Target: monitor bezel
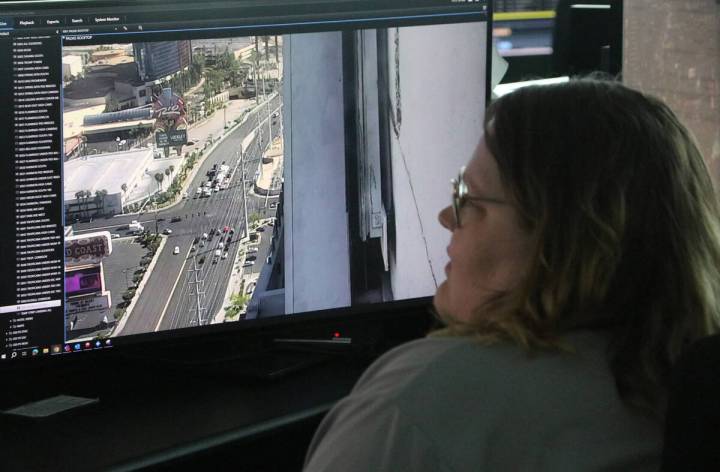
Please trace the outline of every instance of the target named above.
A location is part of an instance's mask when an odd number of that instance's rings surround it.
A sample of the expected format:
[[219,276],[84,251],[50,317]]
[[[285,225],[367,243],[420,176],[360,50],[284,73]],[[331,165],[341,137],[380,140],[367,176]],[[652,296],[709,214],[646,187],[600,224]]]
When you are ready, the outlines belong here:
[[[318,336],[328,336],[348,322],[360,322],[398,315],[406,316],[410,313],[420,313],[432,319],[432,296],[302,312],[257,319],[239,321],[112,337],[112,348],[87,349],[52,355],[30,356],[0,363],[0,369],[14,369],[28,365],[40,367],[64,362],[68,359],[90,358],[110,354],[114,356],[122,355],[123,351],[136,353],[140,350],[147,350],[149,359],[157,351],[176,348],[180,349],[198,343],[208,347],[223,340],[232,339],[239,342],[243,339],[260,337],[266,340],[289,331],[305,331],[308,326],[316,326]],[[21,0],[17,1],[0,1],[0,9],[10,8],[14,10],[31,8],[39,12],[48,9],[62,9],[106,7],[110,6],[124,8],[142,5],[163,5],[158,1],[128,0]],[[486,57],[485,104],[489,104],[491,96],[492,58],[492,26],[493,2],[487,1],[487,18],[482,22],[486,24]],[[357,30],[363,26],[339,26],[335,25],[324,27],[315,24],[312,31],[336,31]],[[462,23],[470,20],[457,21],[438,21],[418,22],[411,25]],[[197,3],[191,0],[180,0],[174,4],[179,7],[183,5]],[[402,9],[403,1],[388,2]],[[246,2],[257,5],[268,2]]]

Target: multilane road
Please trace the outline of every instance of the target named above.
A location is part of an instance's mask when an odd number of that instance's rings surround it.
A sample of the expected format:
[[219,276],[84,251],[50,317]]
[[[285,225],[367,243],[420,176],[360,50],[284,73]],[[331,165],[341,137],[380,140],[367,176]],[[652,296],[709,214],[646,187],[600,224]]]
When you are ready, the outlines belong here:
[[[104,229],[110,230],[127,224],[133,219],[140,219],[147,230],[155,230],[156,220],[160,231],[169,228],[173,231],[167,238],[164,250],[159,253],[153,270],[146,274],[144,288],[122,330],[121,335],[136,334],[208,323],[221,308],[232,267],[245,229],[243,178],[239,157],[240,145],[250,133],[255,131],[255,137],[244,150],[243,162],[248,190],[252,189],[253,176],[258,168],[262,154],[272,140],[267,137],[270,131],[274,139],[280,132],[280,119],[268,116],[279,110],[281,97],[275,96],[269,107],[261,106],[241,125],[233,130],[204,160],[188,190],[189,197],[168,210],[147,214],[142,219],[135,216],[113,218],[113,226],[100,227],[100,223],[80,225],[75,232]],[[219,165],[224,161],[234,170],[229,188],[203,198],[195,197],[195,189],[207,180],[207,171],[215,164]],[[269,216],[275,211],[264,206],[276,200],[249,194],[247,202],[247,215],[256,213],[263,217]],[[190,252],[194,239],[219,228],[221,237],[216,234],[201,247],[197,243],[196,251]],[[222,239],[228,257],[216,260],[214,253]],[[256,265],[243,270],[259,270],[263,261],[258,260]],[[196,290],[205,294],[200,296],[200,317],[197,312],[198,298]],[[226,227],[235,229],[232,236],[221,231]],[[175,246],[181,248],[178,255],[172,254]],[[122,274],[106,274],[108,278]]]

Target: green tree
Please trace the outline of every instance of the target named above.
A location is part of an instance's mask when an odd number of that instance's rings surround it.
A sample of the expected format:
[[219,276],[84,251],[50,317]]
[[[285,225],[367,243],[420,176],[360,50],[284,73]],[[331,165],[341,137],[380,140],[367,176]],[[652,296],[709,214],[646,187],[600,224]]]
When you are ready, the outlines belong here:
[[120,104],[118,100],[113,96],[111,96],[107,99],[106,103],[105,112],[111,112],[118,111],[120,108]]
[[83,195],[85,206],[85,213],[86,217],[89,216],[89,200],[92,195],[92,194],[90,190],[85,190]]
[[96,208],[100,207],[100,211],[99,213],[103,215],[105,214],[105,200],[108,193],[109,192],[105,189],[100,189],[102,190],[97,190],[95,193],[95,198]]
[[158,191],[159,193],[162,189],[162,183],[164,179],[164,174],[161,172],[159,172],[155,174],[154,177],[158,185]]
[[80,213],[82,213],[82,201],[84,197],[84,190],[83,192],[82,190],[75,193],[75,196]]

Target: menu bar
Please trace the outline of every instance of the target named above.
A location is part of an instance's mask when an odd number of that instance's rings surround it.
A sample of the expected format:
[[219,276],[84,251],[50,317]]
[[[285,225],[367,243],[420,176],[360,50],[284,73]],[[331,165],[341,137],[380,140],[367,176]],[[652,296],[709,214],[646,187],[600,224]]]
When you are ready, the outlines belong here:
[[342,2],[294,3],[259,6],[240,5],[233,3],[188,4],[179,6],[147,7],[143,12],[142,7],[137,7],[130,11],[84,11],[78,8],[71,15],[66,12],[51,14],[38,14],[37,16],[4,14],[0,19],[0,30],[21,30],[46,28],[121,26],[154,25],[160,29],[164,26],[183,27],[203,22],[208,23],[221,23],[231,20],[244,24],[276,24],[367,19],[426,17],[441,15],[481,15],[487,12],[487,0],[460,3],[452,0],[417,0],[405,2],[401,8],[384,1],[351,1]]

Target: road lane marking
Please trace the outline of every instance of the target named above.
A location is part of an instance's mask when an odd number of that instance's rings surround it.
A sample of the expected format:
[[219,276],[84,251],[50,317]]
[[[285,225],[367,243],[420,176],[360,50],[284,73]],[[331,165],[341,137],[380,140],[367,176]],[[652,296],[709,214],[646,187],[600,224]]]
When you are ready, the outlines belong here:
[[181,277],[184,273],[184,267],[187,262],[190,251],[192,247],[192,242],[186,254],[186,256],[177,277],[170,294],[165,305],[163,309],[160,317],[156,325],[154,330],[155,332],[159,331],[160,326],[164,318],[165,314],[174,294],[176,287]]

